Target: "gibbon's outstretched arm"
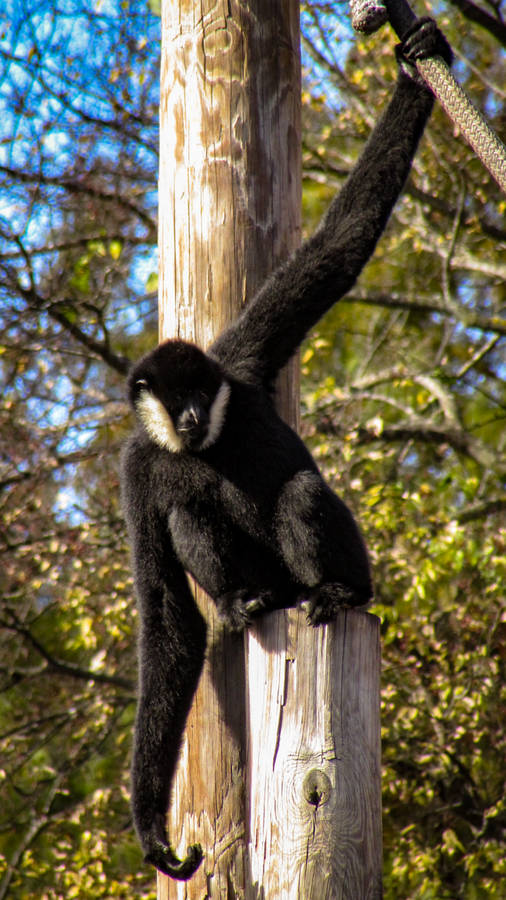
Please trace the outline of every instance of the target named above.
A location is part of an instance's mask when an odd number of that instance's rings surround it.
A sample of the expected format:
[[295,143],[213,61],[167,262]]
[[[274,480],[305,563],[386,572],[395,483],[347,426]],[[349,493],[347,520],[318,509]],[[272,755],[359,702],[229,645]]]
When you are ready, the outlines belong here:
[[185,572],[174,554],[167,532],[167,522],[157,521],[153,500],[148,496],[135,446],[124,458],[124,504],[131,541],[135,581],[140,617],[139,656],[139,688],[132,769],[132,807],[135,826],[145,855],[145,860],[167,875],[180,880],[187,880],[198,867],[202,858],[200,845],[191,845],[183,862],[176,857],[167,838],[166,819],[170,790],[180,750],[180,743],[205,656],[206,626],[190,590]]
[[416,69],[407,74],[414,60],[439,54],[450,64],[452,56],[450,47],[432,19],[419,19],[408,32],[396,53],[400,67],[396,88],[388,107],[374,129],[359,160],[315,233],[286,263],[276,270],[238,319],[216,341],[209,349],[210,354],[244,379],[271,387],[280,369],[297,349],[309,330],[333,304],[349,290],[372,253],[405,182],[419,141],[433,106],[433,96],[416,74]]

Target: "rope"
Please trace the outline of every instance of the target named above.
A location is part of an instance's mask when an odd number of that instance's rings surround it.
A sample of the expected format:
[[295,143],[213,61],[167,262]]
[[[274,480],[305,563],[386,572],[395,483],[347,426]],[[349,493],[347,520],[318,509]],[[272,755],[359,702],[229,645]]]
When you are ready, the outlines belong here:
[[[461,133],[502,189],[506,194],[506,148],[475,106],[443,60],[439,56],[415,62],[417,69],[433,92],[450,118],[457,126]],[[416,18],[406,0],[350,0],[353,27],[358,31],[370,33],[380,27],[387,18],[400,39]]]
[[367,34],[372,33],[377,30],[388,20],[388,16],[386,8],[382,0],[350,0],[350,6],[352,18],[351,21],[354,30]]
[[438,57],[417,61],[416,67],[452,121],[457,125],[464,137],[501,188],[506,194],[506,148],[499,138],[475,106],[443,60]]

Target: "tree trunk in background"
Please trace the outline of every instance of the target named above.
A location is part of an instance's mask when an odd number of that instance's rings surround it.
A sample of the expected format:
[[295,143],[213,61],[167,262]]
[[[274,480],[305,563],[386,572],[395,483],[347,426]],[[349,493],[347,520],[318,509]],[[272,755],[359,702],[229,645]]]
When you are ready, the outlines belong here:
[[[222,634],[212,603],[198,591],[198,599],[209,623],[208,659],[189,720],[176,781],[169,830],[181,855],[193,841],[202,843],[206,859],[192,880],[182,884],[158,876],[158,898],[246,900],[314,900],[379,897],[381,892],[381,835],[379,727],[379,644],[377,619],[364,614],[344,611],[332,627],[308,629],[303,612],[289,611],[269,615],[243,639]],[[162,11],[160,202],[160,339],[178,336],[206,347],[236,315],[274,267],[298,245],[300,238],[300,96],[299,3],[295,0],[203,0],[163,0]],[[293,365],[282,375],[279,406],[290,424],[298,425],[298,375]]]

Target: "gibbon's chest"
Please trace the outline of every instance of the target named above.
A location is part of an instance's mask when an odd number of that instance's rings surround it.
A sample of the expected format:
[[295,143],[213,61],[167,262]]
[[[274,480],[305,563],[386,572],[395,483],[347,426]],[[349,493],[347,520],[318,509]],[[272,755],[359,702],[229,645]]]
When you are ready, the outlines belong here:
[[198,453],[177,453],[163,452],[162,460],[165,477],[159,472],[160,482],[167,480],[167,499],[171,498],[172,502],[190,508],[212,505],[232,513],[234,518],[238,515],[269,515],[283,486],[298,470],[315,468],[314,462],[301,440],[279,417],[271,404],[260,392],[245,389],[232,392],[221,434],[216,442],[205,451]]
[[251,454],[249,447],[237,448],[237,455],[229,453],[222,455],[217,453],[187,454],[172,454],[165,461],[164,472],[153,472],[159,493],[161,487],[170,505],[182,506],[192,511],[205,507],[223,510],[232,513],[235,519],[238,514],[246,516],[265,511],[271,507],[285,480],[281,477],[280,466],[271,466],[268,459],[261,461],[258,456]]

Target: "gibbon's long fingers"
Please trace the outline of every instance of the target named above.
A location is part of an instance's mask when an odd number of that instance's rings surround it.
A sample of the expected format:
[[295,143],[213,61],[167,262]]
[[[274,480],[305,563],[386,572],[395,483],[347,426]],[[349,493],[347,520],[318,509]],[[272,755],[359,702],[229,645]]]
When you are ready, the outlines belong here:
[[203,852],[200,844],[190,845],[187,849],[187,855],[184,860],[180,860],[175,855],[169,845],[158,841],[150,853],[145,856],[145,862],[152,864],[161,872],[177,880],[188,880],[198,868],[203,858]]

